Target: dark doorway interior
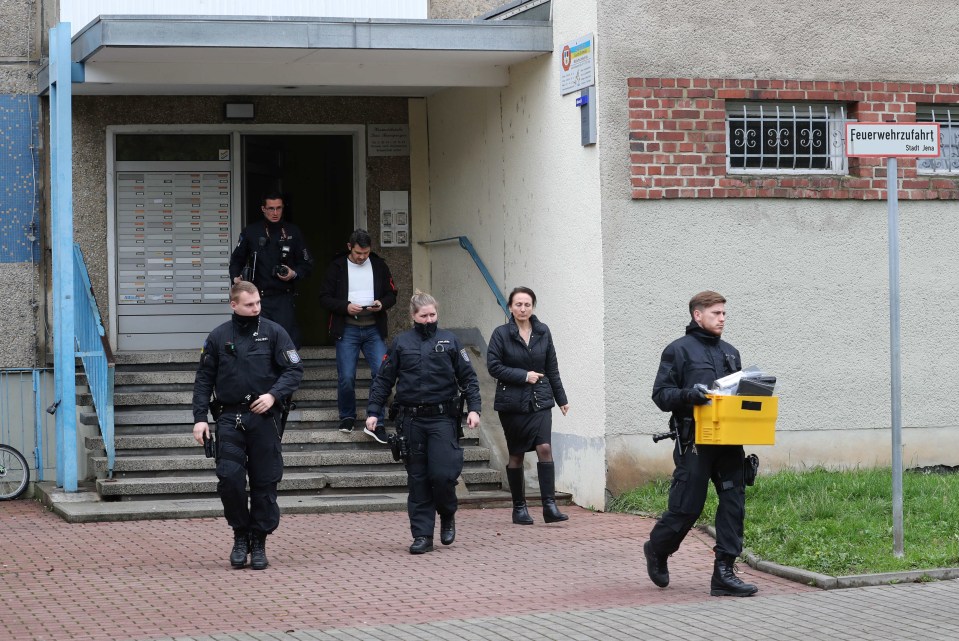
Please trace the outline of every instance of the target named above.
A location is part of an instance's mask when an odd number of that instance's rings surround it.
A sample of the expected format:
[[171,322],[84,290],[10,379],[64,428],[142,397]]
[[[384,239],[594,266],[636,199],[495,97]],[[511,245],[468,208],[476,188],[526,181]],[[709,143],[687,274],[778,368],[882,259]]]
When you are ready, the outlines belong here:
[[243,226],[262,216],[260,208],[262,195],[274,190],[284,194],[284,218],[300,227],[316,263],[312,277],[297,283],[296,315],[304,346],[332,345],[328,330],[328,313],[319,306],[317,294],[329,261],[336,252],[344,250],[350,233],[354,229],[353,140],[352,135],[248,135],[242,136],[243,144],[244,199]]

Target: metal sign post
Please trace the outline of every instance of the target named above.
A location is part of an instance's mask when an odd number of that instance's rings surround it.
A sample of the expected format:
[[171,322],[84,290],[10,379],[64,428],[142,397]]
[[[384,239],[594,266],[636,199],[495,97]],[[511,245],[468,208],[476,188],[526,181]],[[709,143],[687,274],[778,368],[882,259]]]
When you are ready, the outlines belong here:
[[898,206],[898,170],[896,157],[888,157],[887,164],[888,234],[890,314],[890,354],[892,449],[891,456],[892,476],[893,551],[895,557],[900,558],[904,556],[903,516],[901,412],[901,360],[900,315],[899,241]]
[[901,368],[899,255],[898,187],[898,157],[939,157],[940,133],[938,123],[846,123],[846,156],[851,157],[885,157],[887,161],[887,180],[890,323],[890,362],[891,396],[893,553],[898,559],[904,556],[902,466]]

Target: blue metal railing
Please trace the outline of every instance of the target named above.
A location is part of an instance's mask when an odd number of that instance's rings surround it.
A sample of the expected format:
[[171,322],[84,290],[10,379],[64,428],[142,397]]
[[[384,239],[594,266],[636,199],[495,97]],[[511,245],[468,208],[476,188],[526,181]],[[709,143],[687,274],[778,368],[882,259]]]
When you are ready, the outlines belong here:
[[107,455],[108,475],[112,479],[115,459],[114,428],[114,383],[115,365],[111,349],[103,327],[82,253],[79,244],[74,244],[74,266],[76,277],[74,282],[76,354],[81,360],[93,401],[105,450]]
[[507,300],[493,279],[490,273],[476,251],[469,239],[465,236],[458,236],[428,241],[420,241],[419,245],[428,245],[438,243],[453,241],[458,241],[459,245],[468,252],[483,276],[507,318],[510,315]]
[[39,482],[46,479],[46,463],[55,457],[53,438],[54,422],[53,416],[42,410],[53,395],[53,370],[49,368],[0,368],[0,442],[13,446],[26,456],[33,470],[32,478]]

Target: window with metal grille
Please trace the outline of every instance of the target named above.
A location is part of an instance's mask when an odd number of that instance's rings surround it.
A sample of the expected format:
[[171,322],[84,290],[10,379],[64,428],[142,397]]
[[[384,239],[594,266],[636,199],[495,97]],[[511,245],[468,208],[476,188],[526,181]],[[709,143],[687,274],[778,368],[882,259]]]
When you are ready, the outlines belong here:
[[933,122],[940,123],[940,156],[936,158],[921,158],[917,160],[917,174],[959,174],[959,105],[917,105],[916,122]]
[[844,174],[847,169],[844,147],[845,108],[841,105],[802,103],[726,103],[727,137],[727,166],[729,173],[811,173]]

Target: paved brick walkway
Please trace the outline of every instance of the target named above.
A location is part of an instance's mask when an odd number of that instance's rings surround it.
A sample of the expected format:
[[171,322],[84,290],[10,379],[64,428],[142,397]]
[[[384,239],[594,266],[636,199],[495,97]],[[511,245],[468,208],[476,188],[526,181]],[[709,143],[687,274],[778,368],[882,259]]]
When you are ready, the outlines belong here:
[[[0,640],[215,638],[220,639],[447,638],[524,638],[518,635],[499,636],[492,630],[503,617],[532,616],[531,631],[542,621],[569,621],[570,612],[600,610],[615,618],[620,608],[698,604],[721,605],[707,594],[713,558],[708,537],[695,531],[670,563],[672,581],[669,589],[659,590],[646,579],[641,546],[653,521],[630,515],[595,513],[575,507],[564,508],[572,517],[567,523],[526,527],[511,525],[509,509],[463,510],[457,514],[457,542],[427,555],[408,555],[409,533],[406,513],[363,513],[284,516],[279,531],[267,540],[271,567],[263,572],[230,569],[226,560],[233,537],[222,518],[69,525],[33,502],[0,503]],[[747,580],[759,584],[762,596],[734,601],[756,603],[766,598],[820,591],[753,571],[743,564]],[[492,631],[464,637],[454,621],[484,619]],[[532,631],[526,638],[610,638],[606,636],[537,636]],[[402,632],[426,624],[422,632]]]

